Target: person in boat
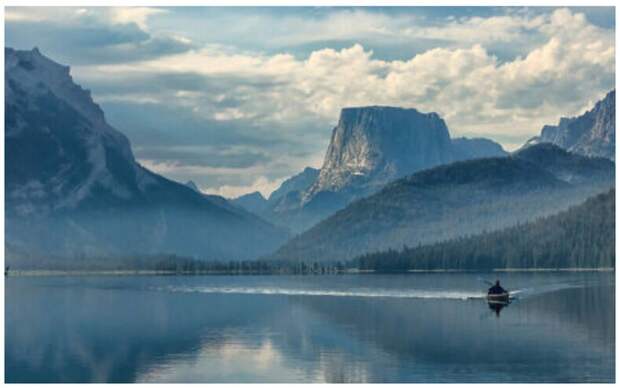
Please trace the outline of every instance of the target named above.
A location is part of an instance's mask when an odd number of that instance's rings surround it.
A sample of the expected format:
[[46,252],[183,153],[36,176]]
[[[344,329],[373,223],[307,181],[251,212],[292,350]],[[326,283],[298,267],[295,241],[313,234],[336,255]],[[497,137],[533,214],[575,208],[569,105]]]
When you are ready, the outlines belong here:
[[504,289],[504,288],[500,286],[500,284],[499,280],[496,280],[495,285],[493,285],[490,289],[489,287],[488,294],[491,295],[495,295],[504,294],[508,292]]

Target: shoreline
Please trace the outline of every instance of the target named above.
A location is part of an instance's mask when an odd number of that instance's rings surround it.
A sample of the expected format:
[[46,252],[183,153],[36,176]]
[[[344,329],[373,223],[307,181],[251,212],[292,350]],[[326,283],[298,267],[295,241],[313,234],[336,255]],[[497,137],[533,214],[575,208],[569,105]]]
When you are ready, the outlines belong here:
[[218,276],[227,275],[231,276],[258,275],[267,275],[278,276],[285,275],[292,276],[296,275],[305,276],[311,275],[316,276],[350,274],[387,274],[442,273],[478,273],[485,272],[489,273],[498,272],[614,272],[616,268],[606,267],[599,268],[500,268],[489,270],[470,270],[448,269],[440,269],[428,270],[414,269],[401,272],[377,272],[373,270],[347,270],[322,274],[316,273],[284,273],[252,271],[237,272],[223,271],[183,271],[161,270],[12,270],[4,277],[71,276]]
[[525,269],[517,268],[508,268],[494,269],[493,272],[614,272],[616,268],[610,267],[602,267],[598,268],[594,267],[595,268],[523,268]]

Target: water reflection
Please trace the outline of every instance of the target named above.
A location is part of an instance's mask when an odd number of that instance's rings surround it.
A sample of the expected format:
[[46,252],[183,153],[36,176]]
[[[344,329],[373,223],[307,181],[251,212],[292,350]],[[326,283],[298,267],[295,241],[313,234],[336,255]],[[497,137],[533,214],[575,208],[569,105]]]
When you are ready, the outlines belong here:
[[[615,337],[613,276],[579,275],[578,283],[587,287],[565,288],[549,293],[524,297],[501,311],[501,318],[496,320],[485,299],[435,299],[368,297],[341,297],[314,295],[270,295],[169,292],[167,286],[204,284],[276,289],[279,285],[315,290],[331,287],[346,289],[364,289],[359,295],[371,295],[374,289],[386,294],[410,287],[446,289],[476,282],[466,276],[432,277],[332,277],[293,279],[274,277],[192,278],[6,279],[6,380],[36,382],[411,382],[613,381]],[[535,288],[535,284],[566,281],[563,277],[514,277],[519,287]]]
[[498,319],[500,317],[500,313],[502,309],[508,306],[509,302],[492,301],[488,301],[488,305],[490,310],[492,310],[495,314]]

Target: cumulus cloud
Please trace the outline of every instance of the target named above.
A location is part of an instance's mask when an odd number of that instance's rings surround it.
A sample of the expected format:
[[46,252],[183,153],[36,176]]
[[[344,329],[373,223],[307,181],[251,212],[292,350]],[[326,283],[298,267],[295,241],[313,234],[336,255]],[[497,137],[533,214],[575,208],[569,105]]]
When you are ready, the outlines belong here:
[[[104,12],[113,23],[118,24],[134,23],[144,30],[148,30],[147,21],[150,16],[165,13],[168,11],[159,8],[141,7],[123,7],[121,8],[116,8],[104,9]],[[90,11],[87,10],[83,10],[82,13]]]
[[229,198],[235,198],[247,193],[258,191],[265,197],[268,197],[271,192],[278,188],[285,179],[284,177],[271,179],[264,175],[257,175],[264,170],[264,167],[254,166],[243,168],[217,167],[193,165],[180,165],[175,162],[166,162],[159,160],[140,159],[139,162],[145,167],[164,175],[176,177],[179,182],[184,182],[191,179],[203,193],[219,195]]
[[200,190],[210,194],[214,194],[229,198],[235,198],[248,193],[259,192],[266,198],[268,198],[270,194],[280,186],[284,180],[284,178],[282,178],[271,180],[264,176],[260,176],[249,185],[223,185],[214,189],[206,188]]
[[[200,12],[140,8],[92,10],[74,9],[24,14],[21,9],[7,10],[7,37],[14,42],[21,31],[29,30],[23,41],[43,39],[52,51],[64,53],[67,40],[59,39],[73,32],[68,42],[73,58],[73,73],[77,81],[93,90],[94,98],[102,104],[109,120],[132,138],[139,159],[154,170],[179,180],[193,179],[206,190],[232,196],[256,189],[266,194],[274,183],[303,169],[307,165],[320,166],[331,128],[336,123],[340,109],[347,106],[396,105],[437,112],[445,119],[453,135],[488,136],[512,150],[537,133],[544,124],[555,123],[560,116],[580,114],[615,85],[615,52],[614,29],[592,24],[584,14],[567,8],[535,13],[522,9],[490,15],[444,17],[431,20],[412,12],[375,12],[362,9],[322,9],[318,15],[289,13],[282,15],[250,9],[212,11],[207,19]],[[157,28],[155,21],[169,17],[189,38],[170,34],[165,23]],[[406,53],[409,46],[416,46],[410,56],[389,57],[376,52],[387,46]],[[61,17],[60,12],[67,12],[67,22],[59,23],[49,20]]]
[[374,58],[373,52],[358,44],[341,50],[325,49],[314,51],[307,58],[298,59],[291,54],[257,55],[246,53],[230,53],[213,48],[206,48],[139,63],[95,67],[90,70],[107,76],[123,74],[128,77],[136,73],[189,73],[212,77],[227,77],[230,89],[222,92],[219,98],[236,100],[236,106],[208,112],[214,120],[240,119],[250,117],[267,122],[293,122],[301,117],[312,116],[335,122],[341,107],[376,104],[410,106],[425,111],[436,111],[446,118],[451,129],[457,134],[503,133],[513,136],[517,133],[525,137],[535,134],[544,123],[553,122],[561,115],[576,114],[613,87],[615,54],[613,32],[589,24],[583,15],[562,8],[548,15],[529,19],[520,16],[469,20],[461,23],[459,28],[474,29],[491,26],[504,33],[491,34],[498,39],[513,40],[513,30],[534,29],[545,36],[545,41],[526,55],[504,63],[478,43],[462,48],[435,48],[403,61],[387,61]]

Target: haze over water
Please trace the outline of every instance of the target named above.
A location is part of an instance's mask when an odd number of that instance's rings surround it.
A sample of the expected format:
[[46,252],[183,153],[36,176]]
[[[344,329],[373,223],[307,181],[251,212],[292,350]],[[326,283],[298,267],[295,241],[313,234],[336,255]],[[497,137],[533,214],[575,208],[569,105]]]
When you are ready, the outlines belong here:
[[[5,370],[7,382],[426,382],[613,382],[615,360],[614,273],[509,273],[493,274],[451,273],[396,275],[131,277],[7,277],[6,282]],[[498,276],[511,291],[516,291],[517,300],[497,313],[483,299],[486,285],[481,280]]]

